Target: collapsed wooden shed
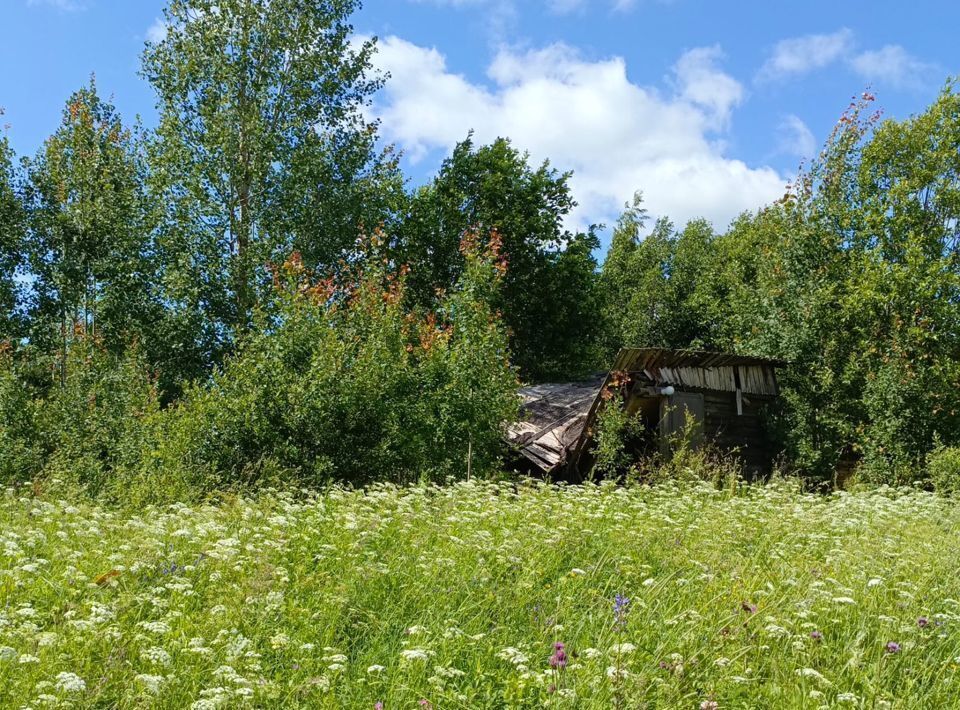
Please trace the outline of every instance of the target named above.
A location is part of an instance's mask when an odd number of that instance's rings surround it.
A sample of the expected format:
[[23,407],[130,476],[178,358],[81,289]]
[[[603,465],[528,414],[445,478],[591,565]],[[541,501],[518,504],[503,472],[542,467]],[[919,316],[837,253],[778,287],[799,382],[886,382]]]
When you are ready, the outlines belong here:
[[688,424],[687,434],[697,446],[708,440],[721,449],[738,454],[748,475],[761,475],[770,472],[775,454],[764,427],[763,410],[778,397],[776,369],[786,363],[770,359],[722,353],[654,348],[630,348],[621,350],[609,372],[583,382],[534,385],[521,389],[521,419],[508,427],[507,441],[515,447],[523,461],[541,473],[567,478],[580,478],[592,467],[591,445],[598,413],[607,400],[621,401],[629,413],[638,415],[663,447]]

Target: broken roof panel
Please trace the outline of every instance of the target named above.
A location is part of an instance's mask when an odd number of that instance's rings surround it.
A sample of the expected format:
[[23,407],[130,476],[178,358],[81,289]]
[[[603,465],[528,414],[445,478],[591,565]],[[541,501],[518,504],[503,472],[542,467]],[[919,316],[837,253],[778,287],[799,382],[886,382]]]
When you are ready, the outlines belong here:
[[580,438],[589,412],[599,393],[606,376],[601,375],[584,382],[543,384],[522,388],[520,394],[522,400],[520,421],[510,426],[507,435],[508,442],[520,447],[521,454],[545,471],[549,472],[564,462],[566,453]]

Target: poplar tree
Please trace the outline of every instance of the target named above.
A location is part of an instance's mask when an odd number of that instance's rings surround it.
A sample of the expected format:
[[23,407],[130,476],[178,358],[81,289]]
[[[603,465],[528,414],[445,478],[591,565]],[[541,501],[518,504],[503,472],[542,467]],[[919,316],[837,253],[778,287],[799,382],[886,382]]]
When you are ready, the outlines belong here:
[[392,154],[376,148],[376,123],[366,119],[362,111],[382,82],[371,66],[375,41],[355,39],[348,17],[361,5],[357,0],[172,0],[165,11],[166,37],[145,47],[142,73],[156,90],[160,119],[151,150],[151,187],[165,212],[158,236],[166,269],[165,296],[187,333],[196,328],[206,364],[216,364],[251,323],[254,308],[269,291],[269,263],[278,263],[297,250],[308,268],[332,263],[349,254],[362,230],[371,230],[390,217],[403,198],[402,180]]

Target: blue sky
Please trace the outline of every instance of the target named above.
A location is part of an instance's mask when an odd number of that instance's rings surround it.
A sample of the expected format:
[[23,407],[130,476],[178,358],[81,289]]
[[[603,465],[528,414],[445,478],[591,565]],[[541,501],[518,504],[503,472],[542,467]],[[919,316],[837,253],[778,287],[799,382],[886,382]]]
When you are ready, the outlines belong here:
[[[902,118],[922,110],[937,94],[948,76],[960,73],[954,30],[960,25],[960,3],[924,0],[910,2],[722,2],[703,0],[368,0],[353,22],[358,35],[377,35],[382,42],[377,62],[393,76],[371,110],[382,119],[382,137],[404,149],[404,168],[413,186],[428,180],[455,142],[472,128],[481,142],[506,134],[537,161],[548,157],[557,168],[574,170],[573,188],[580,205],[571,223],[611,222],[635,189],[644,190],[650,212],[680,221],[703,214],[721,228],[736,214],[779,197],[800,162],[815,152],[852,96],[869,86],[888,117]],[[0,0],[0,100],[12,145],[20,155],[33,154],[58,123],[64,100],[95,71],[100,92],[110,96],[128,121],[139,113],[148,127],[153,121],[152,89],[138,77],[139,55],[146,37],[161,31],[162,0]]]

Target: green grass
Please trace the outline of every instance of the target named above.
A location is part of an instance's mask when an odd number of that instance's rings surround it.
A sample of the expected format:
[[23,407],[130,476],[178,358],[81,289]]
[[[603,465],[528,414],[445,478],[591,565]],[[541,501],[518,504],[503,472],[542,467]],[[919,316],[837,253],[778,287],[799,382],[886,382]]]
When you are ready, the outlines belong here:
[[[705,487],[641,489],[462,484],[441,488],[378,487],[364,492],[330,491],[320,496],[267,494],[208,507],[169,506],[125,514],[89,505],[0,494],[0,707],[277,707],[420,708],[542,707],[603,708],[869,707],[940,708],[960,705],[960,512],[955,504],[926,493],[888,490],[826,497],[802,494],[786,484],[723,493]],[[617,593],[631,599],[621,626],[612,612]],[[550,668],[556,642],[565,644],[566,667]]]

